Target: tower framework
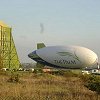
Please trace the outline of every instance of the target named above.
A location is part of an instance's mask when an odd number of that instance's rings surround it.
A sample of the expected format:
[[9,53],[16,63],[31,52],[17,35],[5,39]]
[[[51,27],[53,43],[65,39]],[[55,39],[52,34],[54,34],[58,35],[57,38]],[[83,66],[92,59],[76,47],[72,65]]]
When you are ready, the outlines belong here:
[[13,38],[12,33],[12,28],[11,28],[7,25],[2,22],[0,22],[0,68],[7,68],[14,69],[18,69],[20,65],[20,63],[17,53]]

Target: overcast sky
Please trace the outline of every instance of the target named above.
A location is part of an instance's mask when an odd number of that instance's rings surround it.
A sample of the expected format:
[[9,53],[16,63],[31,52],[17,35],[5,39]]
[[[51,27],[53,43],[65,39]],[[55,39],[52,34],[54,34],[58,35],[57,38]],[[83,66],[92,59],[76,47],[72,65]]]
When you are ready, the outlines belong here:
[[56,45],[75,45],[84,46],[88,48],[93,50],[94,52],[98,54],[99,58],[100,58],[100,0],[1,0],[0,3],[0,20],[4,21],[7,24],[12,27],[12,33],[17,50],[20,61],[26,63],[30,62],[34,62],[29,58],[26,56],[31,52],[36,49],[36,44],[40,42],[44,42],[47,46]]

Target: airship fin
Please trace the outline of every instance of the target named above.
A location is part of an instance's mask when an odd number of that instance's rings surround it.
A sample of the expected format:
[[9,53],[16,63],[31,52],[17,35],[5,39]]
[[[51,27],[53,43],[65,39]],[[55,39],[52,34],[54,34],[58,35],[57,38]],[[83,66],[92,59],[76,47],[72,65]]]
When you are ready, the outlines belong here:
[[[39,49],[45,47],[46,47],[44,43],[37,43],[37,49]],[[37,62],[36,66],[39,68],[42,68],[46,65],[41,64]]]
[[37,49],[39,49],[45,47],[46,47],[44,43],[37,43]]

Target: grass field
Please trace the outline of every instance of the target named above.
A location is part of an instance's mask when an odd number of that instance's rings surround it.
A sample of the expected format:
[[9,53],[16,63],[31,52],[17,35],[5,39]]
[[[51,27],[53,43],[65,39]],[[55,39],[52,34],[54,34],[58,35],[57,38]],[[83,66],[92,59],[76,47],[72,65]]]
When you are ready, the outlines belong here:
[[[11,76],[11,73],[7,72],[4,72],[0,74],[0,100],[97,100],[97,96],[96,93],[88,89],[84,86],[84,83],[81,78],[77,77],[72,75],[72,76],[68,74],[68,77],[67,74],[65,76],[61,75],[54,75],[46,73],[37,74],[28,72],[20,72],[18,78],[19,76],[19,82],[10,82],[8,81]],[[98,100],[100,100],[100,96],[99,95]]]

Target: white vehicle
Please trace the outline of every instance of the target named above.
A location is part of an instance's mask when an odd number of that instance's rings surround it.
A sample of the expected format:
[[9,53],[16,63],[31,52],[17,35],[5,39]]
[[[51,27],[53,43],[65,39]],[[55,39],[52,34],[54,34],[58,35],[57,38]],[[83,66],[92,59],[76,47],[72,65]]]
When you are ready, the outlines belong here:
[[85,70],[83,70],[82,72],[83,76],[85,74],[90,74],[90,72]]
[[7,68],[3,68],[0,70],[5,71],[10,70]]
[[87,48],[78,46],[51,46],[45,47],[45,45],[41,43],[41,46],[39,43],[38,46],[37,48],[39,48],[28,55],[31,59],[32,59],[41,64],[53,67],[61,68],[74,69],[78,69],[88,67],[95,65],[98,66],[97,63],[98,65],[98,58],[96,54],[94,52]]
[[95,69],[91,70],[91,73],[93,74],[100,75],[100,69]]

